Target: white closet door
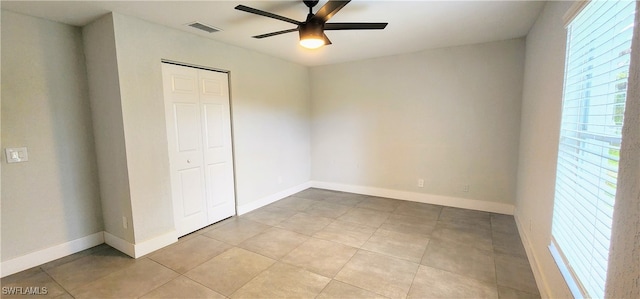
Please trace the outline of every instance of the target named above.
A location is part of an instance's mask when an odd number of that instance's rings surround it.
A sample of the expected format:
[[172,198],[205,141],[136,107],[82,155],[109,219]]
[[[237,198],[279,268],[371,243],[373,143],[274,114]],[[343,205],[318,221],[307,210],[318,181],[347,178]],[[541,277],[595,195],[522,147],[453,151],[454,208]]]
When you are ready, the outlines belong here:
[[235,214],[235,198],[233,164],[232,155],[230,108],[228,81],[228,74],[204,70],[198,70],[201,90],[200,99],[202,120],[204,152],[204,162],[206,183],[209,223],[213,223],[231,216]]
[[171,178],[171,182],[174,211],[174,219],[177,232],[181,236],[189,233],[207,225],[208,217],[206,202],[206,197],[202,140],[201,116],[199,100],[198,74],[197,70],[173,65],[163,64],[163,71],[165,106]]
[[167,131],[175,225],[179,236],[184,235],[235,214],[235,202],[231,138],[228,80],[227,74],[162,63]]

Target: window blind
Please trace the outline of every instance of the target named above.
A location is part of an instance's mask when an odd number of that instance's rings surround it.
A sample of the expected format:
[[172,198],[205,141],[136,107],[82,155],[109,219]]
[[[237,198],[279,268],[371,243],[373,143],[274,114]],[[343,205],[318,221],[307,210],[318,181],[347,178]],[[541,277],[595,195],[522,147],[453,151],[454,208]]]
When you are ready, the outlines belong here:
[[567,270],[563,273],[571,285],[575,285],[574,296],[603,298],[606,278],[614,202],[616,190],[620,143],[626,95],[635,10],[635,1],[591,1],[575,17],[567,27],[567,47],[561,128],[558,155],[552,225],[552,245],[557,263]]

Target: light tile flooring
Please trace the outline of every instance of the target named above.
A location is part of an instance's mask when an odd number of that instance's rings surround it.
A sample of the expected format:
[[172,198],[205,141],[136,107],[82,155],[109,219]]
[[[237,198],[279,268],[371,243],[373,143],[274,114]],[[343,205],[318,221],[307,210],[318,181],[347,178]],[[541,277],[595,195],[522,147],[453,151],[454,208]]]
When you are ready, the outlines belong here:
[[47,296],[62,298],[315,298],[539,298],[539,294],[512,216],[503,215],[317,189],[309,189],[244,215],[231,218],[181,238],[177,243],[138,259],[132,259],[104,244],[2,279],[2,287],[47,287]]

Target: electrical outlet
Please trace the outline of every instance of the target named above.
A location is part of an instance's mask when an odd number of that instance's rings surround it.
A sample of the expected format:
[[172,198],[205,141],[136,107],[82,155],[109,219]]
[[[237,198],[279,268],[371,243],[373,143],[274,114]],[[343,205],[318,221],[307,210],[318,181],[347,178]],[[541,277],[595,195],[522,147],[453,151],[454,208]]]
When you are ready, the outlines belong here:
[[22,147],[20,148],[6,148],[5,151],[6,159],[7,163],[17,163],[24,162],[28,161],[28,154],[27,149],[26,147]]
[[128,227],[128,223],[127,218],[126,216],[122,216],[122,224],[124,229],[127,229]]
[[424,179],[418,179],[417,184],[418,187],[423,188],[424,186]]
[[469,191],[469,185],[463,185],[462,191],[466,193],[470,192]]

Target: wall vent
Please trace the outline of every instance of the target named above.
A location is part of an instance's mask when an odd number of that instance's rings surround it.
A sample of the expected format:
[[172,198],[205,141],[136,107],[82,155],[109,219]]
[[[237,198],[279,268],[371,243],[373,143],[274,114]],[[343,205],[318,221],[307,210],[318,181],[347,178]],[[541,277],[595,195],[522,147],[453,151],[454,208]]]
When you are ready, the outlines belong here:
[[198,29],[204,31],[208,32],[206,33],[211,33],[221,31],[221,29],[215,27],[199,22],[193,22],[185,25],[187,25],[187,26]]

